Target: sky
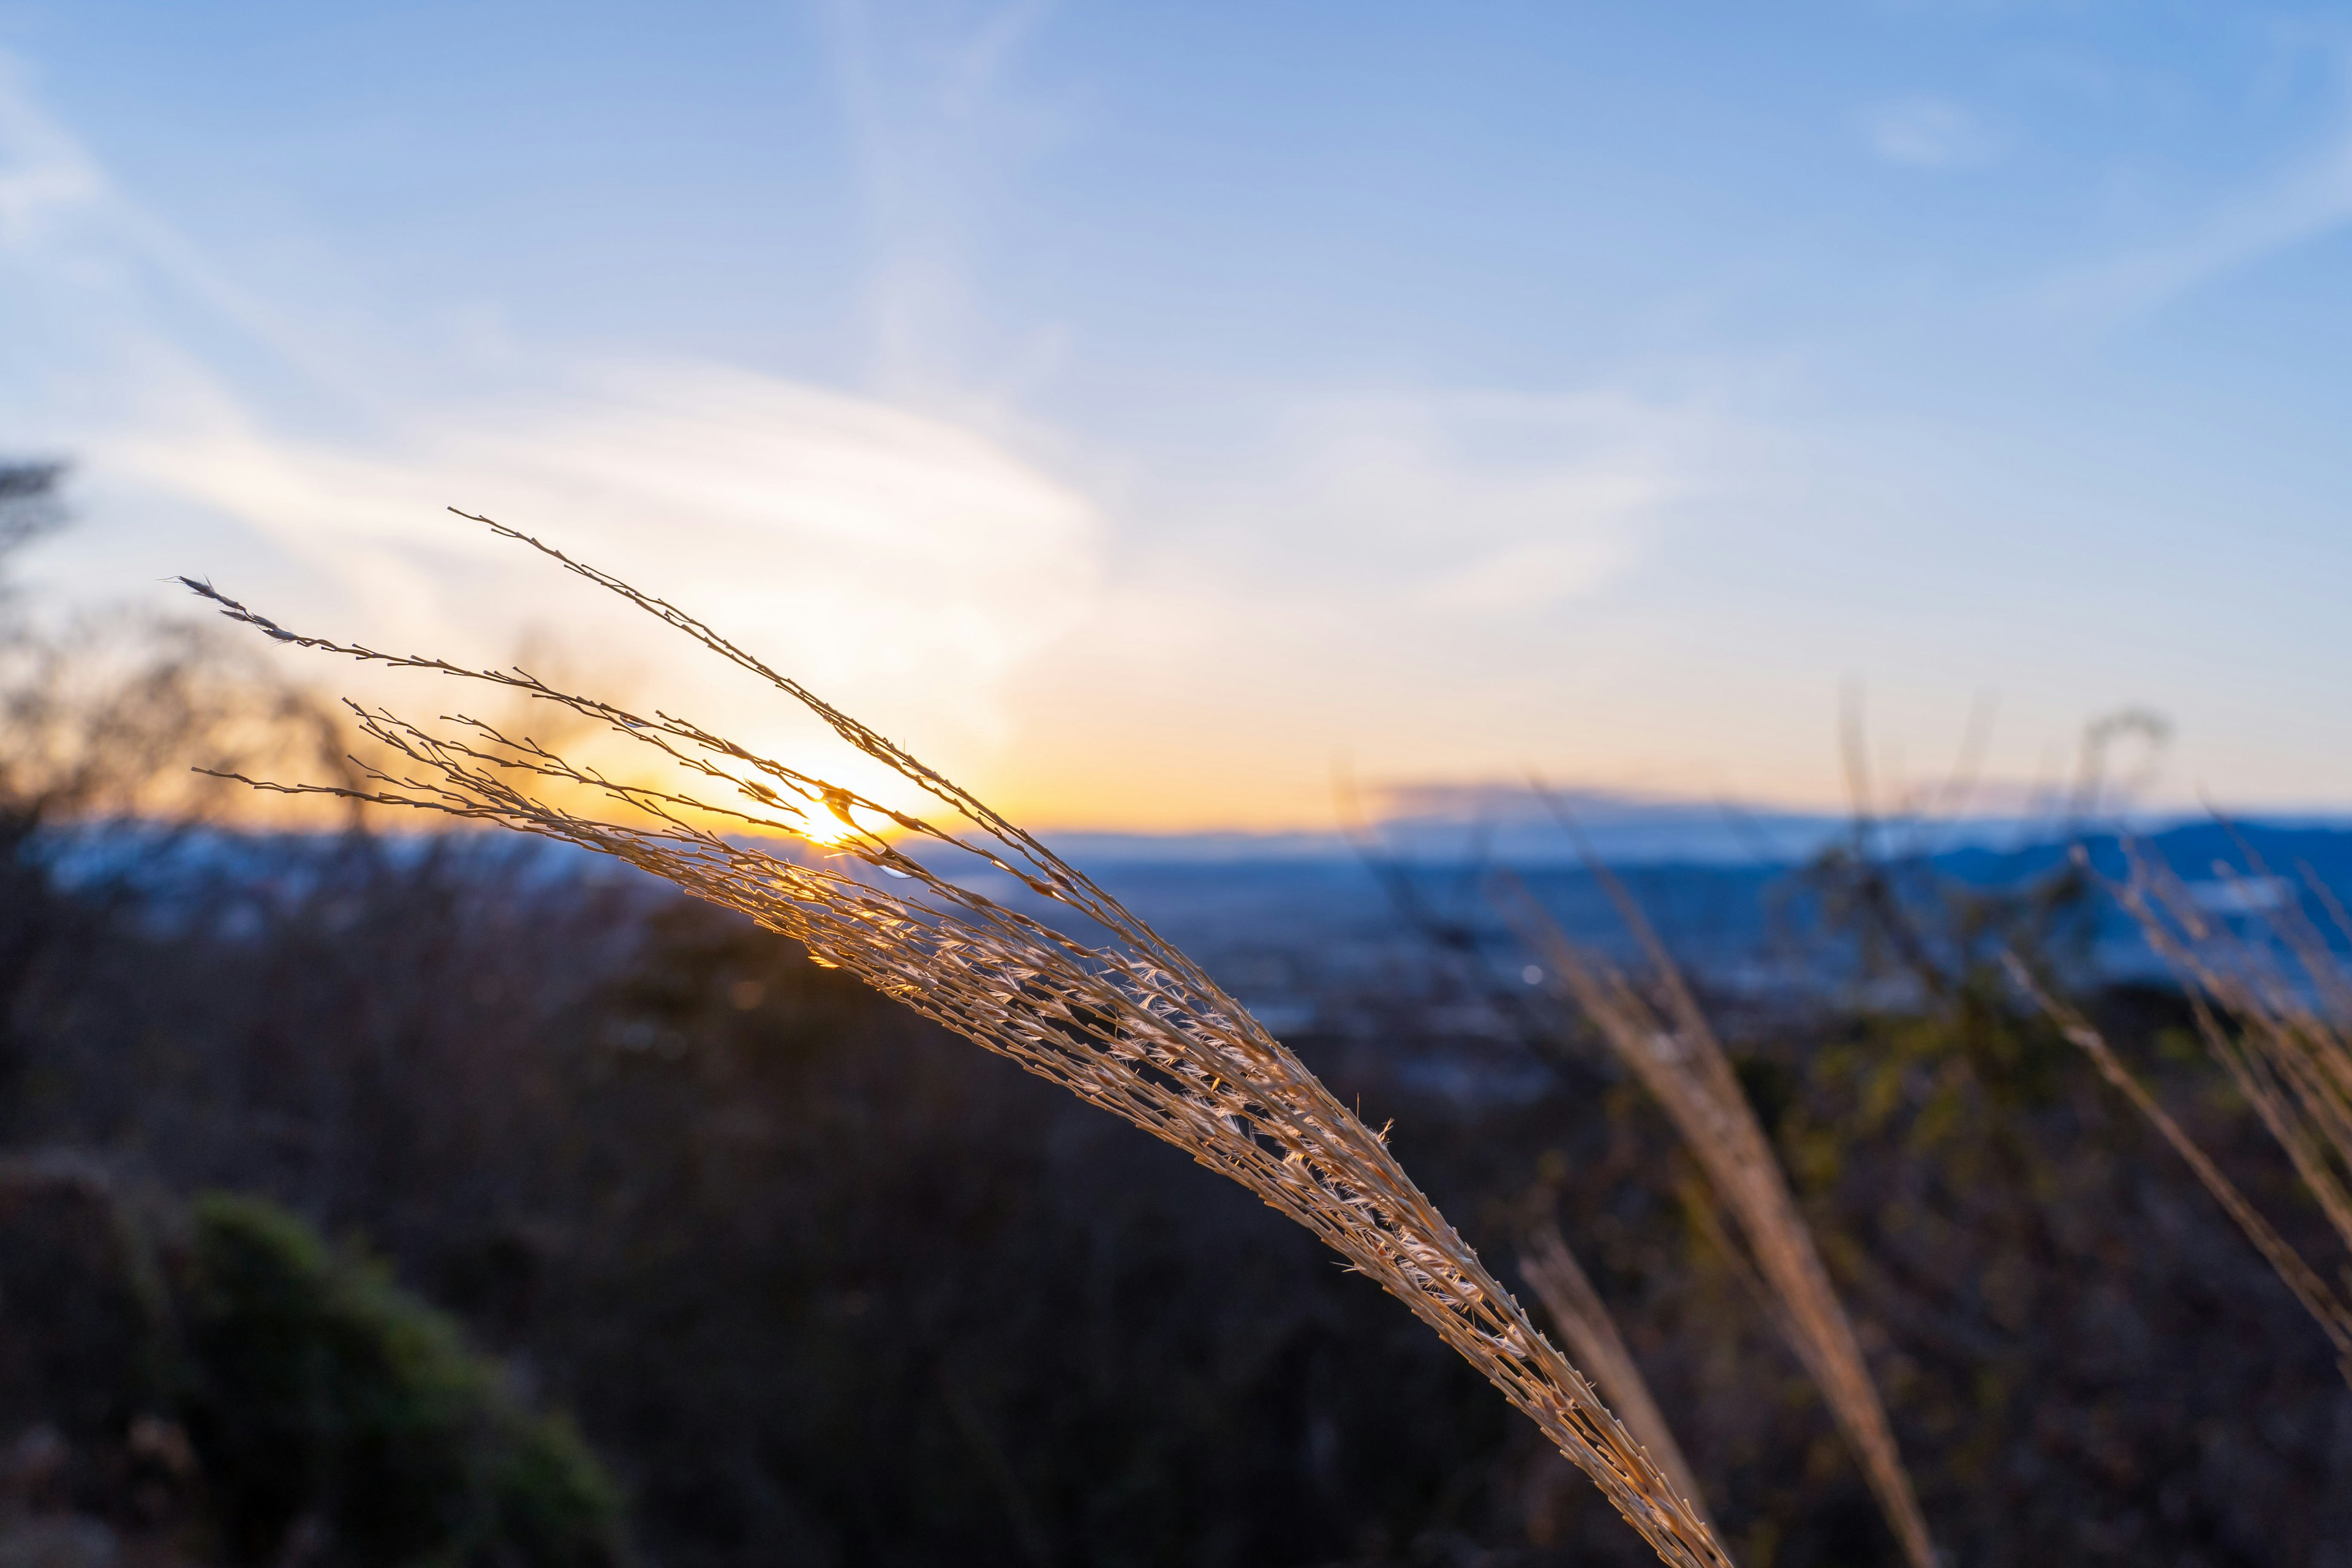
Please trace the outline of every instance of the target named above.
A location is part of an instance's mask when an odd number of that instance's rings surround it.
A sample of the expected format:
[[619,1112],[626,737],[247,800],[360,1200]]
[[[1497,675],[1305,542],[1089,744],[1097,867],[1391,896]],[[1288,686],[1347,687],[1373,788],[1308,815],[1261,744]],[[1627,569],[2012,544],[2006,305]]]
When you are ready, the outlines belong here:
[[164,576],[199,574],[299,629],[576,676],[783,749],[805,743],[781,707],[444,507],[496,515],[686,605],[1031,824],[1151,831],[1328,826],[1339,778],[1381,798],[1474,797],[1538,772],[1562,787],[1823,808],[1847,797],[1841,726],[1857,719],[1881,805],[1935,784],[1981,736],[1986,802],[2014,801],[2066,770],[2087,721],[2137,705],[2170,722],[2153,799],[2297,811],[2352,805],[2352,14],[2340,6],[1910,0],[1795,5],[678,4],[0,0],[0,452],[71,457],[77,525],[25,563],[45,604],[165,603]]

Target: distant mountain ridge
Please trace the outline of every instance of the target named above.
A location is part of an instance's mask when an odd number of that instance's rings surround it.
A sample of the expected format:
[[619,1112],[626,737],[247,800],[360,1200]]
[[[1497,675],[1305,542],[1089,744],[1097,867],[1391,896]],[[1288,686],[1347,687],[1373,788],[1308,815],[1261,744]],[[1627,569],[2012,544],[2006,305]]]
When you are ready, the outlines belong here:
[[[1852,836],[1855,823],[1849,814],[1726,802],[1660,799],[1578,790],[1555,795],[1598,858],[1612,865],[1780,866],[1799,864]],[[1491,861],[1524,865],[1574,864],[1582,858],[1576,838],[1530,791],[1482,792],[1470,809],[1406,811],[1379,816],[1362,835],[1386,857],[1423,862]],[[1039,834],[1056,851],[1079,865],[1191,865],[1354,858],[1360,851],[1347,830],[1219,831],[1161,834],[1086,830]],[[2084,827],[2062,807],[2042,811],[1936,817],[1891,816],[1877,820],[1872,830],[1882,851],[1912,855],[2007,858],[2072,841]],[[2236,820],[2263,834],[2352,832],[2352,812],[2252,813]],[[2095,817],[2100,828],[2151,837],[2216,822],[2208,812],[2168,811]]]

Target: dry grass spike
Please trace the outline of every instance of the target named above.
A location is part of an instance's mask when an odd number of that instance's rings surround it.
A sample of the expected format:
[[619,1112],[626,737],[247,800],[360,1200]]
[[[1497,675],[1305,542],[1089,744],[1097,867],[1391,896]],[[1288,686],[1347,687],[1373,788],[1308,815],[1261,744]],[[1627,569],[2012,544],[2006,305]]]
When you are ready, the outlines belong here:
[[[2142,846],[2126,840],[2127,877],[2105,884],[2181,984],[2204,1045],[2284,1152],[2345,1247],[2352,1250],[2352,984],[2291,884],[2273,876],[2241,839],[2252,875],[2218,864],[2214,884],[2242,913],[2250,931],[2240,931],[2200,902],[2193,889]],[[2290,1246],[2125,1066],[2101,1034],[2078,1013],[2056,1000],[2013,953],[2004,955],[2010,974],[2185,1161],[2330,1339],[2347,1385],[2352,1384],[2352,1302]],[[2305,880],[2339,931],[2352,939],[2352,921],[2332,892],[2306,869]],[[2076,862],[2088,869],[2088,855],[2078,847]]]
[[[284,643],[499,687],[589,719],[655,752],[687,781],[677,785],[624,782],[478,721],[455,717],[436,734],[381,710],[353,710],[387,758],[357,790],[320,785],[319,791],[497,824],[608,853],[751,917],[939,1023],[1182,1149],[1307,1228],[1405,1304],[1538,1424],[1667,1563],[1693,1567],[1729,1563],[1694,1503],[1609,1411],[1583,1375],[1547,1340],[1404,1172],[1379,1137],[1193,963],[1101,889],[968,792],[682,611],[515,530],[476,519],[654,616],[770,684],[953,816],[944,826],[891,808],[665,712],[640,713],[547,687],[520,670],[481,670],[296,634],[199,582],[183,580],[227,616]],[[993,903],[898,847],[910,840],[986,863],[1106,933],[1097,946]],[[823,851],[807,862],[759,847],[751,835],[810,839]],[[583,790],[640,822],[616,821],[565,805]],[[258,784],[259,787],[310,794],[312,786]]]
[[2125,1095],[2181,1158],[2292,1291],[2336,1347],[2341,1374],[2352,1385],[2352,1306],[2295,1251],[2122,1062],[2102,1034],[2080,1013],[2053,998],[2013,952],[2002,955],[2012,982],[2042,1009],[2065,1037],[2090,1057],[2104,1078]]
[[1658,975],[1666,1005],[1663,1015],[1616,965],[1572,942],[1523,882],[1507,874],[1494,879],[1494,899],[1502,914],[1540,961],[1548,984],[1592,1020],[1615,1054],[1659,1102],[1699,1163],[1717,1194],[1737,1220],[1759,1275],[1779,1305],[1778,1324],[1822,1394],[1913,1568],[1934,1568],[1938,1557],[1860,1345],[1771,1148],[1706,1017],[1639,907],[1605,868],[1588,856],[1588,862]]
[[1546,1215],[1528,1225],[1522,1236],[1517,1260],[1519,1270],[1561,1333],[1574,1363],[1586,1369],[1622,1421],[1642,1441],[1686,1500],[1705,1517],[1703,1496],[1692,1469],[1605,1304],[1562,1236],[1556,1222]]

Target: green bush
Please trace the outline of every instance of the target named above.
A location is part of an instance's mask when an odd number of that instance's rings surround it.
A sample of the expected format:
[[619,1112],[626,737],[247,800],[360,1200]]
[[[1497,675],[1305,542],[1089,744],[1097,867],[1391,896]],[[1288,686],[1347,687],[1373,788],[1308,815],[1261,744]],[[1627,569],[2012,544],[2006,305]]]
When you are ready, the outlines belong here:
[[604,1568],[623,1557],[622,1510],[614,1488],[567,1422],[529,1413],[509,1394],[496,1366],[467,1351],[452,1321],[397,1288],[379,1265],[339,1255],[298,1218],[261,1200],[215,1194],[197,1200],[184,1301],[186,1385],[180,1404],[212,1495],[222,1548],[231,1562],[257,1563],[279,1557],[295,1530],[317,1532],[329,1560],[375,1568],[424,1564]]

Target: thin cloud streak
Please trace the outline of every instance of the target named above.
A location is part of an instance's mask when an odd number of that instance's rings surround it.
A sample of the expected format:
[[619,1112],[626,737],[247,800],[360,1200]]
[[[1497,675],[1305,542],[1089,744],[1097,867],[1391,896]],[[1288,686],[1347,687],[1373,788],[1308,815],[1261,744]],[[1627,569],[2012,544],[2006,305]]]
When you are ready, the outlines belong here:
[[875,377],[887,390],[969,403],[979,359],[1033,359],[1034,351],[982,356],[978,340],[982,327],[969,277],[970,256],[1012,178],[1059,132],[1056,116],[1006,89],[1026,43],[1052,11],[1045,0],[1022,0],[979,9],[954,26],[923,26],[866,0],[835,0],[824,9],[832,66],[853,143],[874,259],[866,306]]
[[1886,163],[1928,170],[1956,170],[1983,167],[1998,162],[2009,151],[2009,138],[1967,106],[1940,97],[1908,98],[1879,106],[1864,116],[1864,132],[1874,152]]
[[0,50],[0,258],[29,271],[41,292],[79,294],[79,313],[94,319],[105,311],[117,354],[151,360],[170,357],[158,319],[190,311],[242,335],[318,390],[358,407],[372,401],[366,382],[316,347],[316,335],[299,329],[226,276],[179,230],[121,188],[81,139],[43,109],[30,85],[33,73],[23,60]]
[[[985,433],[886,403],[720,365],[530,357],[491,395],[437,392],[469,376],[405,365],[411,395],[333,399],[365,364],[319,366],[289,346],[295,335],[124,193],[79,139],[39,108],[14,66],[0,79],[0,253],[41,340],[0,383],[16,436],[76,456],[102,510],[35,563],[83,598],[134,593],[164,574],[242,560],[289,615],[321,596],[374,637],[461,643],[496,661],[526,638],[659,670],[673,651],[633,623],[597,631],[555,621],[545,579],[441,510],[457,503],[554,536],[734,628],[846,701],[933,733],[942,752],[972,756],[1005,741],[1002,683],[1084,613],[1094,591],[1101,520],[1088,499]],[[268,361],[293,369],[294,429],[282,375],[249,374]],[[362,323],[352,338],[384,340],[383,328]],[[321,392],[341,410],[320,417]]]
[[411,636],[513,622],[535,602],[529,567],[437,512],[449,500],[562,537],[599,560],[728,624],[846,699],[872,702],[940,689],[925,718],[963,732],[1002,731],[993,694],[1005,674],[1051,639],[1090,598],[1097,518],[1087,500],[972,432],[855,397],[709,366],[625,364],[587,373],[564,391],[420,419],[373,447],[334,447],[247,432],[149,433],[107,442],[99,452],[173,494],[245,521],[352,585],[393,584],[372,608]]
[[2146,313],[2225,276],[2352,224],[2352,103],[2347,103],[2341,116],[2345,122],[2331,144],[2305,163],[2221,207],[2188,234],[2058,278],[2041,291],[2042,304],[2063,313],[2112,322]]

